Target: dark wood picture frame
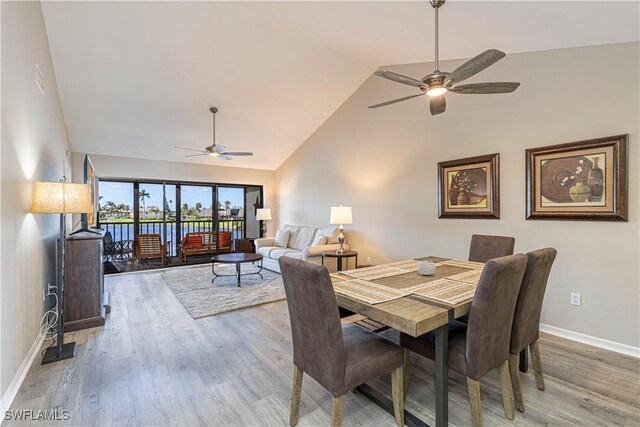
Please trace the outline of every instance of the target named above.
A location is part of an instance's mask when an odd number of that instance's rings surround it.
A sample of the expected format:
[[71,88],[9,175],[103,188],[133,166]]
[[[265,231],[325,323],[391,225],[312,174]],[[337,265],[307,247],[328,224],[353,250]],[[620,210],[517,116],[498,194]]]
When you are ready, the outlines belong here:
[[[594,220],[603,221],[628,221],[628,134],[600,138],[535,148],[526,150],[526,219]],[[559,188],[559,185],[565,185],[561,180],[569,180],[565,192],[567,192],[571,183],[575,186],[582,184],[584,194],[571,194],[569,203],[558,203],[555,209],[552,202],[543,197],[543,186]],[[587,160],[589,172],[578,178],[570,173],[574,170],[569,168],[573,160],[573,167],[579,162],[581,166]],[[555,168],[552,172],[548,167],[547,172],[543,172],[544,164],[549,158],[566,164]],[[599,153],[593,157],[602,156],[604,171],[585,156]],[[601,181],[591,181],[592,169],[600,169]],[[597,206],[592,197],[596,193],[595,200],[602,205]],[[578,203],[576,207],[570,207],[572,202]],[[579,196],[583,198],[588,197],[584,200],[576,200]]]
[[[499,153],[492,154],[442,162],[438,162],[438,188],[439,210],[439,218],[489,219],[500,219],[499,170]],[[458,175],[457,171],[472,170],[478,170],[482,168],[486,168],[486,193],[485,197],[486,203],[485,207],[479,207],[471,205],[467,208],[457,206],[453,209],[453,205],[460,203],[454,200],[458,197],[452,191],[452,183],[449,182],[449,174],[455,173],[454,180]]]

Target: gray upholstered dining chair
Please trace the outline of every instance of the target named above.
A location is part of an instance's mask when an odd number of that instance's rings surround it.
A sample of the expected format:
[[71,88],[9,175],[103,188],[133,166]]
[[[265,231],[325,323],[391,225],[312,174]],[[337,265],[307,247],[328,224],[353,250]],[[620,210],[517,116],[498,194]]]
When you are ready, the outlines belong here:
[[511,334],[509,363],[510,371],[516,406],[519,411],[524,412],[524,402],[518,367],[518,356],[522,350],[530,349],[536,383],[538,390],[544,390],[544,382],[538,343],[539,335],[539,328],[542,305],[549,275],[557,253],[554,248],[545,248],[527,253],[528,262],[516,304]]
[[331,422],[332,427],[341,425],[345,393],[359,385],[376,378],[391,371],[392,397],[396,422],[400,426],[404,426],[403,375],[404,349],[390,341],[354,324],[341,326],[336,298],[328,271],[325,267],[283,256],[279,260],[287,301],[292,333],[294,373],[290,420],[291,426],[295,426],[298,420],[303,373],[306,373],[328,390],[333,396]]
[[514,251],[515,239],[512,237],[485,235],[477,235],[473,234],[471,239],[469,257],[469,261],[482,262],[486,262],[490,259],[512,255]]
[[[502,388],[502,396],[505,415],[510,420],[514,420],[513,397],[509,371],[509,349],[512,322],[520,287],[527,263],[527,258],[523,253],[489,260],[486,264],[481,277],[471,306],[468,324],[466,328],[458,321],[450,325],[449,350],[449,364],[450,368],[466,376],[472,415],[473,426],[482,426],[480,387],[479,380],[493,369],[499,368]],[[432,332],[416,338],[403,333],[399,335],[402,347],[425,357],[435,360],[435,337]]]

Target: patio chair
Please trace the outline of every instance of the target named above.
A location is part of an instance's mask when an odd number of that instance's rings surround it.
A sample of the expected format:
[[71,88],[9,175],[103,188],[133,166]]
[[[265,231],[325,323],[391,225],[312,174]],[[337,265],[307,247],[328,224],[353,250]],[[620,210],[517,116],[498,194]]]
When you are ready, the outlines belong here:
[[118,260],[120,261],[131,258],[133,253],[133,247],[134,241],[128,240],[114,241],[112,234],[108,231],[106,231],[103,241],[103,253],[104,261]]
[[148,264],[148,259],[161,259],[161,265],[165,265],[166,260],[169,258],[167,249],[169,245],[168,241],[166,245],[162,245],[161,234],[138,234],[136,238],[136,253],[135,255],[137,259]]

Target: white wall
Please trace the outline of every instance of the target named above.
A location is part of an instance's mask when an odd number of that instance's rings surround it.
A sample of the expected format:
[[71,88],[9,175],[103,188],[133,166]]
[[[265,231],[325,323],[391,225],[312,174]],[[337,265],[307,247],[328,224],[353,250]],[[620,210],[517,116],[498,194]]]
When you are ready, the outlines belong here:
[[[36,339],[43,310],[42,291],[48,282],[55,283],[55,243],[59,230],[59,218],[54,215],[35,215],[28,213],[31,205],[34,181],[58,181],[63,175],[63,161],[70,161],[66,156],[68,146],[66,130],[57,92],[55,75],[52,66],[45,26],[39,2],[1,2],[1,58],[2,66],[1,87],[2,122],[0,209],[0,393],[4,394],[22,362]],[[35,65],[37,61],[44,75],[45,95],[41,93],[35,84]]]
[[[546,246],[556,247],[559,253],[548,286],[542,319],[544,323],[636,347],[640,346],[638,185],[639,105],[639,43],[611,45],[511,55],[467,82],[520,81],[522,87],[510,95],[447,95],[448,112],[432,118],[423,97],[377,110],[366,106],[417,92],[411,88],[372,76],[276,171],[280,223],[327,225],[330,206],[342,204],[353,206],[354,224],[347,227],[349,242],[364,261],[369,255],[374,263],[432,254],[465,258],[472,233],[508,235],[516,237],[516,250],[522,252]],[[525,220],[525,148],[529,148],[625,133],[629,133],[629,223]],[[501,167],[501,220],[438,219],[437,194],[437,162],[499,152]],[[384,67],[418,79],[433,70],[433,63]],[[582,293],[582,307],[569,305],[569,292]],[[447,61],[440,65],[442,70],[452,70],[463,61]]]
[[[275,172],[266,170],[228,167],[215,165],[216,160],[212,158],[212,165],[190,164],[192,163],[148,160],[93,154],[88,154],[96,170],[97,176],[101,178],[126,178],[207,182],[230,184],[264,185],[264,206],[269,207],[274,204],[275,196],[274,184]],[[77,153],[73,152],[74,175],[77,182],[82,182],[84,153]]]

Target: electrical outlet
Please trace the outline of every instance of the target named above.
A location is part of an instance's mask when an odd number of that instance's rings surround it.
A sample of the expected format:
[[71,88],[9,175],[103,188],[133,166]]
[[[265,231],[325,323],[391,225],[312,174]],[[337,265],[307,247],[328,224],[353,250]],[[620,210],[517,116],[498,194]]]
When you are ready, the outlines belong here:
[[570,293],[570,304],[572,305],[581,306],[581,294],[577,293]]
[[367,265],[371,265],[372,263],[371,257],[367,257]]

